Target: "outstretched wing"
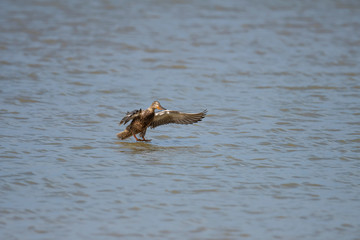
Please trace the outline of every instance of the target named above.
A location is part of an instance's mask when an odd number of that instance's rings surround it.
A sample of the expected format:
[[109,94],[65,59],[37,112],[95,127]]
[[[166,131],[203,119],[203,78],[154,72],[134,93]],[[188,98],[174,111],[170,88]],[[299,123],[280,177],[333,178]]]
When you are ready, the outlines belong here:
[[154,117],[154,119],[150,125],[151,128],[154,128],[158,126],[172,123],[179,124],[192,124],[202,120],[205,116],[207,112],[207,110],[202,111],[204,112],[196,113],[183,113],[178,111],[166,110],[165,111],[157,112]]
[[134,110],[130,112],[127,112],[126,116],[120,121],[119,125],[124,124],[124,125],[129,121],[139,116],[140,116],[140,114],[142,110],[141,109],[139,110]]

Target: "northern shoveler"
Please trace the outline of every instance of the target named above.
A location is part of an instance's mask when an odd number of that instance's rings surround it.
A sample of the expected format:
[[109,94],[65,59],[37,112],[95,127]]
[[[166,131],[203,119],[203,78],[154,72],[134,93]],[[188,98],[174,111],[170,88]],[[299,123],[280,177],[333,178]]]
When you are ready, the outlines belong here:
[[[172,123],[179,124],[192,124],[202,120],[205,116],[208,110],[198,113],[184,113],[177,111],[167,110],[161,106],[161,105],[158,101],[154,101],[148,109],[144,110],[136,110],[127,113],[125,117],[121,120],[119,124],[125,124],[131,120],[130,126],[129,124],[124,131],[117,134],[117,137],[123,140],[133,135],[137,141],[152,141],[145,138],[146,131],[148,127],[153,128],[163,125]],[[155,109],[164,110],[156,113],[155,114]],[[139,134],[142,139],[137,138],[135,134]]]

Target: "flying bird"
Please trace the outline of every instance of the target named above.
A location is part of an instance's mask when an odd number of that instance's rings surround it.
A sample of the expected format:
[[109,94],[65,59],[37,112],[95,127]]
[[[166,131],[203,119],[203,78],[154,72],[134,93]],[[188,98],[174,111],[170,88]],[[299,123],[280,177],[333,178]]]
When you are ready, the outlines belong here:
[[[177,111],[167,110],[161,106],[161,105],[158,101],[154,101],[148,109],[144,110],[140,109],[129,112],[127,112],[126,116],[118,123],[126,125],[130,121],[132,122],[127,126],[125,130],[117,134],[117,137],[123,140],[132,136],[138,141],[152,141],[149,139],[145,139],[146,131],[148,127],[153,128],[163,125],[172,123],[179,124],[192,124],[202,120],[205,116],[207,112],[207,109],[199,113],[185,113]],[[155,109],[164,110],[155,113]],[[135,135],[139,133],[140,139]]]

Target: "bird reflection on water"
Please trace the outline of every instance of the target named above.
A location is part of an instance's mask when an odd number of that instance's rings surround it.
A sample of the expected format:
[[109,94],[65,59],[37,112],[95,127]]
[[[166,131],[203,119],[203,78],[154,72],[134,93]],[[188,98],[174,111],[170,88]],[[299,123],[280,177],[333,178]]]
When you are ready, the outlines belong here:
[[122,152],[134,154],[138,154],[154,152],[164,152],[168,153],[172,151],[177,152],[179,151],[194,152],[201,147],[199,145],[185,146],[178,146],[174,145],[166,146],[162,146],[154,144],[147,142],[128,142],[116,141],[115,144],[120,145],[120,150],[118,151]]

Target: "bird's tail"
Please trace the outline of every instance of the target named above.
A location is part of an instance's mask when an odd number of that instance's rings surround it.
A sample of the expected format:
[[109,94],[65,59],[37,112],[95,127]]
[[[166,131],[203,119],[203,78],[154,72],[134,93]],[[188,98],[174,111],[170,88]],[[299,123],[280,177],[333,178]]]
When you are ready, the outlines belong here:
[[117,134],[117,137],[123,140],[124,139],[128,138],[133,135],[132,134],[132,133],[126,129],[124,131]]

